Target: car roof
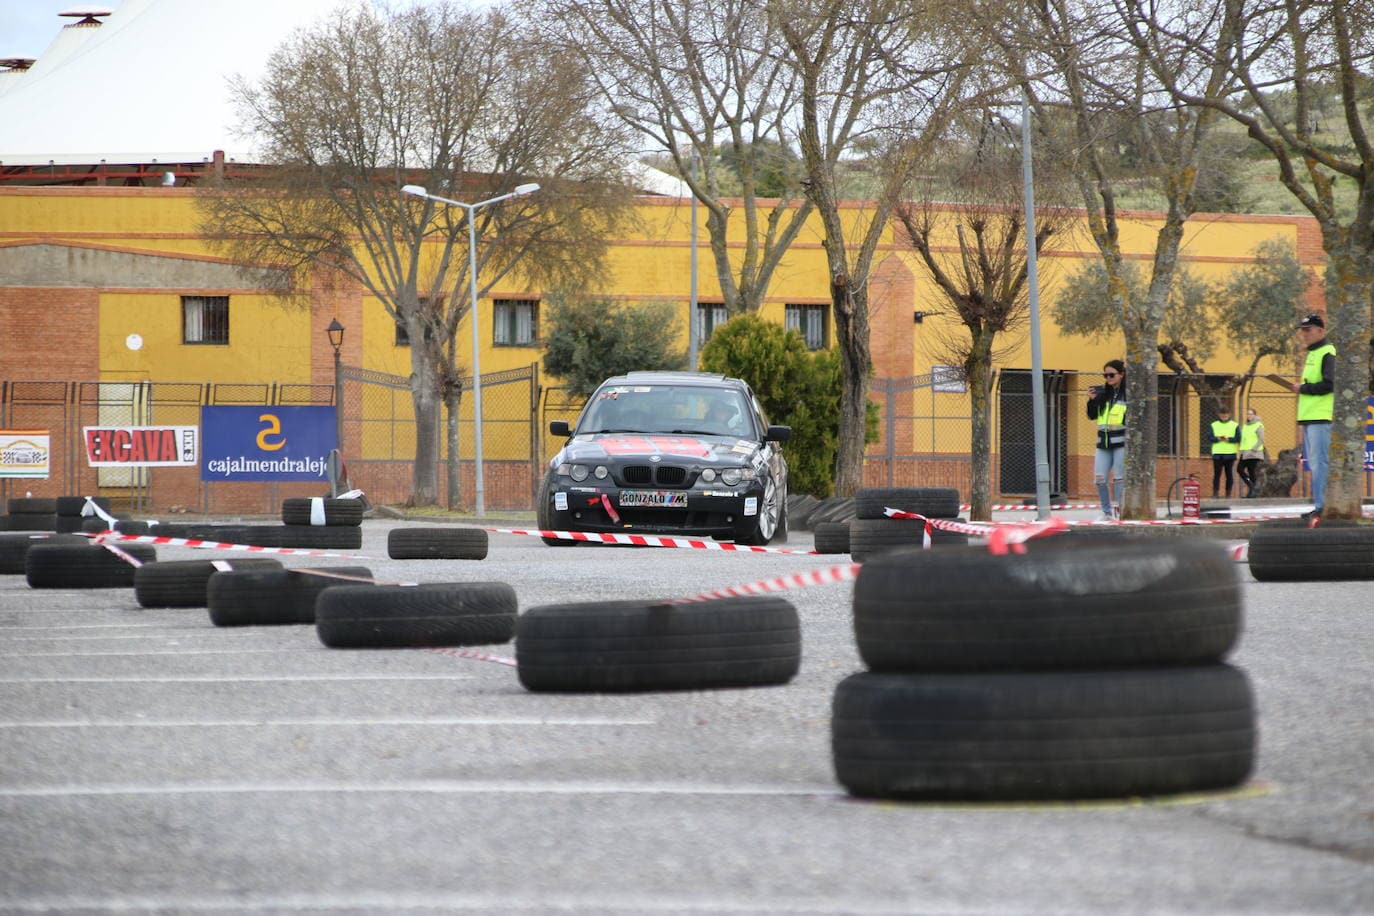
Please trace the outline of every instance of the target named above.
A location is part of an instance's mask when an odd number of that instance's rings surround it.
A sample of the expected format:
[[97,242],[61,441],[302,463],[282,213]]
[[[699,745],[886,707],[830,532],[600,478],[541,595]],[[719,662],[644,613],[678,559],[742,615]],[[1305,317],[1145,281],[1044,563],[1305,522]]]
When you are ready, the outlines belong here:
[[633,371],[621,376],[614,377],[604,380],[601,386],[631,384],[692,385],[704,387],[747,389],[742,380],[715,373],[682,372],[674,371]]

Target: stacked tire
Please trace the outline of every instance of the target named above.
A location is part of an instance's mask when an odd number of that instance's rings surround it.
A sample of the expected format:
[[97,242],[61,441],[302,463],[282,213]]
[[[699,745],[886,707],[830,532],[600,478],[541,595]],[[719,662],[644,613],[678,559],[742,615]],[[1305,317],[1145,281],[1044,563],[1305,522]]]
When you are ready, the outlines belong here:
[[7,515],[3,518],[4,529],[11,531],[57,531],[56,500],[52,498],[19,497],[7,499]]
[[361,499],[317,498],[290,498],[283,501],[281,509],[282,526],[246,526],[247,543],[262,546],[289,548],[344,549],[348,550],[362,548],[361,524],[365,508]]
[[1248,550],[1248,563],[1252,577],[1261,581],[1374,580],[1374,524],[1339,519],[1325,520],[1313,526],[1307,519],[1284,519],[1261,523],[1250,538]]
[[[886,508],[915,513],[931,519],[958,519],[959,493],[955,488],[933,487],[902,487],[898,488],[868,488],[860,490],[854,499],[855,519],[848,525],[849,551],[855,562],[864,562],[870,558],[895,549],[923,544],[924,524],[918,519],[889,518],[885,514]],[[968,535],[934,528],[931,533],[932,546],[968,544]]]
[[[83,496],[63,496],[55,499],[55,530],[60,533],[75,533],[81,531],[84,520],[83,513],[87,504],[88,498]],[[109,513],[111,507],[110,500],[104,497],[90,497],[89,499],[103,511]]]
[[1253,768],[1256,737],[1254,702],[1245,673],[1223,662],[1241,632],[1241,592],[1234,565],[1220,546],[1149,540],[1115,542],[1085,540],[1041,545],[1031,541],[1025,554],[993,555],[987,552],[904,550],[878,555],[864,565],[854,585],[854,623],[859,653],[869,670],[841,681],[833,697],[832,750],[837,779],[853,796],[937,800],[1052,800],[1170,794],[1227,788],[1243,783]]

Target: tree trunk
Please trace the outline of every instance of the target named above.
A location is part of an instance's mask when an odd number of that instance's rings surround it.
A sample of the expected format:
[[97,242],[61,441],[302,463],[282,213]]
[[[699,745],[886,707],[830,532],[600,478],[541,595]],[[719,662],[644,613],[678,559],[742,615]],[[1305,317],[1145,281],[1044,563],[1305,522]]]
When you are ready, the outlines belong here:
[[1366,433],[1370,387],[1370,311],[1374,288],[1374,251],[1361,241],[1360,223],[1359,219],[1336,245],[1329,246],[1326,286],[1330,332],[1328,341],[1336,347],[1334,374],[1334,406],[1328,474],[1323,517],[1356,519],[1361,517],[1361,499],[1366,480],[1364,461],[1367,444]]
[[447,494],[446,503],[449,510],[456,511],[461,507],[462,483],[461,478],[459,436],[460,427],[459,414],[462,398],[462,390],[457,384],[449,387],[445,397],[447,449]]
[[441,402],[437,386],[438,377],[435,356],[428,352],[429,348],[417,342],[412,345],[412,366],[411,387],[416,427],[416,454],[413,472],[412,489],[408,504],[414,506],[434,505],[437,501],[440,412]]
[[985,331],[970,329],[970,352],[966,365],[967,383],[969,387],[971,414],[971,436],[970,447],[972,480],[970,518],[976,520],[991,520],[991,436],[992,334]]
[[853,496],[863,485],[863,472],[868,394],[871,372],[866,286],[852,287],[842,264],[838,270],[832,264],[832,282],[831,287],[836,333],[841,359],[841,405],[839,423],[839,445],[836,470],[836,496]]

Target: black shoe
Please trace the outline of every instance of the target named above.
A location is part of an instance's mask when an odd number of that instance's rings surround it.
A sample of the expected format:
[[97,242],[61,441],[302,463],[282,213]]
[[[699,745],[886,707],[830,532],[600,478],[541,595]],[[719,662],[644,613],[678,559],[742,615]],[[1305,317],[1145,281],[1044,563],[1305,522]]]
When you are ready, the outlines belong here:
[[1300,517],[1306,520],[1315,520],[1320,521],[1322,517],[1322,509],[1315,509],[1308,512],[1303,513]]

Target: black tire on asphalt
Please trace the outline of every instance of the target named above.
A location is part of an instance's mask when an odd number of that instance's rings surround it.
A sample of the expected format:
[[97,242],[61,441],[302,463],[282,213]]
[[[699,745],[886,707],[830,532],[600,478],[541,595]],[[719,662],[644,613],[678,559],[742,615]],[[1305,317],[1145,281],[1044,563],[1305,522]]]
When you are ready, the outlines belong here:
[[1254,765],[1256,738],[1254,700],[1245,673],[1225,664],[1207,666],[1025,673],[1007,672],[948,674],[855,674],[838,684],[833,701],[832,756],[838,781],[853,795],[874,798],[1019,801],[1146,796],[1231,788],[1245,782]]
[[[211,577],[207,586],[207,605],[211,622],[217,626],[314,624],[316,602],[319,594],[327,588],[347,585],[351,586],[365,584],[307,573],[299,569],[222,571]],[[317,572],[357,578],[372,578],[372,571],[364,567],[323,567],[313,569]]]
[[6,530],[13,531],[40,531],[55,532],[57,528],[57,516],[53,514],[21,513],[4,516]]
[[392,559],[447,559],[480,560],[487,558],[489,542],[488,532],[478,528],[453,527],[427,527],[423,528],[395,528],[388,533],[388,556]]
[[917,513],[930,518],[956,518],[959,513],[959,493],[957,489],[944,487],[895,487],[891,488],[862,488],[854,497],[856,518],[861,519],[883,519],[885,508]]
[[813,534],[814,538],[814,549],[821,554],[844,554],[849,552],[850,546],[850,522],[821,522],[815,526]]
[[[31,547],[25,558],[25,574],[30,587],[68,589],[133,587],[136,568],[104,547],[87,542],[78,544],[53,544]],[[119,549],[136,559],[145,563],[156,561],[156,550],[150,545],[132,543],[118,545]]]
[[788,503],[788,513],[791,527],[798,530],[807,530],[811,528],[810,517],[815,508],[820,504],[820,500],[809,494],[789,494]]
[[[85,517],[81,518],[80,531],[88,533],[98,533],[110,529],[110,525],[103,519],[97,516]],[[114,516],[117,523],[130,521],[129,516],[119,515]]]
[[17,534],[0,536],[0,574],[21,575],[25,574],[25,558],[31,547],[41,544],[89,545],[89,540],[84,537],[60,534],[46,535]]
[[228,564],[233,570],[281,569],[280,561],[265,557],[242,558],[225,558],[217,560],[185,560],[148,563],[136,569],[134,577],[135,598],[141,607],[207,607],[207,583],[220,571],[215,564]]
[[7,512],[11,515],[41,515],[48,516],[57,514],[57,502],[56,498],[14,497],[7,500]]
[[1220,545],[1174,540],[1131,540],[1116,544],[1085,539],[1077,550],[1042,548],[1029,541],[1027,553],[995,556],[982,549],[947,551],[904,550],[881,555],[864,564],[855,582],[853,601],[856,639],[861,658],[871,670],[885,672],[1007,670],[1195,664],[1219,661],[1234,646],[1241,628],[1242,596],[1235,564]]
[[1374,524],[1332,519],[1320,522],[1316,527],[1308,528],[1303,522],[1280,525],[1263,524],[1257,527],[1249,541],[1248,560],[1251,576],[1261,581],[1374,580]]
[[509,642],[514,633],[518,601],[512,587],[504,582],[427,583],[415,586],[388,586],[343,585],[325,588],[318,596],[315,609],[317,634],[324,645],[337,648],[388,648],[478,645]]
[[[325,526],[335,526],[356,527],[362,523],[364,508],[362,502],[356,499],[321,498]],[[282,501],[281,516],[284,525],[312,525],[312,498],[289,498]]]
[[[849,545],[852,558],[857,562],[865,562],[871,558],[890,551],[914,546],[919,548],[923,542],[924,524],[917,519],[873,518],[856,518],[849,525]],[[933,528],[931,534],[931,547],[964,546],[968,544],[968,534]]]
[[249,525],[228,527],[218,530],[217,537],[222,540],[255,546],[298,549],[351,550],[360,548],[362,543],[361,527],[341,527],[298,525]]
[[800,626],[795,606],[780,598],[767,596],[732,598],[672,605],[640,601],[619,601],[533,607],[520,616],[517,626],[516,651],[519,680],[530,691],[599,692],[718,688],[784,684],[798,672],[801,649]]
[[[62,496],[55,499],[55,513],[61,517],[82,517],[82,512],[85,507],[88,498],[83,496]],[[105,512],[110,513],[111,503],[108,497],[90,497],[92,501]]]

